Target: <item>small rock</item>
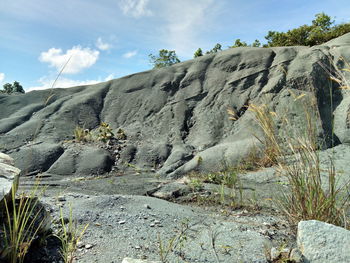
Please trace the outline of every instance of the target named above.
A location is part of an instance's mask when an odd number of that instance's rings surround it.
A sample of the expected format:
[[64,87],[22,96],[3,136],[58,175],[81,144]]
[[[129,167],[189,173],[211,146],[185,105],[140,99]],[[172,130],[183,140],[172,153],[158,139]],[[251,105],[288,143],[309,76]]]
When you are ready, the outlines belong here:
[[90,249],[95,245],[90,244],[86,244],[85,247],[86,249]]
[[292,249],[289,257],[290,261],[297,263],[301,263],[303,262],[303,258],[302,254],[300,250],[296,248],[295,248],[293,249]]
[[277,248],[273,247],[272,246],[270,253],[270,257],[271,261],[275,261],[279,259],[280,255],[280,252]]
[[127,222],[124,220],[122,220],[117,223],[119,224],[122,225],[120,224],[125,224]]
[[287,259],[289,258],[290,250],[289,248],[281,248],[283,249],[273,247],[272,249],[271,247],[270,257],[273,262],[278,260],[279,259]]
[[58,196],[57,200],[61,202],[66,201],[66,198],[63,196]]
[[84,246],[83,242],[79,241],[77,244],[78,249],[79,248],[83,248]]
[[150,205],[148,204],[144,204],[144,207],[147,209],[151,209]]

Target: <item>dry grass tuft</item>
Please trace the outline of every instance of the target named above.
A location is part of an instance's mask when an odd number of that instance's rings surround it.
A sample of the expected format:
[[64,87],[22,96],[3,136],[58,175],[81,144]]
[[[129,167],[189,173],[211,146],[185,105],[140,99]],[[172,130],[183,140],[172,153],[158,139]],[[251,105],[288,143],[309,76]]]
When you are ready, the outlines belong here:
[[[336,174],[333,161],[331,161],[326,178],[322,177],[318,150],[317,135],[318,134],[315,116],[318,116],[317,108],[314,107],[315,103],[309,100],[302,94],[298,96],[293,94],[295,103],[301,102],[304,109],[305,125],[306,129],[295,130],[295,126],[289,120],[282,116],[278,116],[265,105],[250,105],[249,109],[253,112],[258,123],[264,134],[263,138],[259,139],[264,147],[264,153],[269,164],[276,164],[279,168],[280,174],[287,177],[289,183],[290,189],[289,193],[284,193],[280,204],[284,213],[287,215],[292,222],[296,223],[301,220],[307,220],[314,219],[334,224],[340,226],[346,226],[348,221],[344,216],[345,212],[349,207],[348,198],[343,194],[349,184],[337,187]],[[285,132],[282,132],[283,136],[276,129],[276,117],[283,120]],[[290,130],[294,127],[294,131]]]

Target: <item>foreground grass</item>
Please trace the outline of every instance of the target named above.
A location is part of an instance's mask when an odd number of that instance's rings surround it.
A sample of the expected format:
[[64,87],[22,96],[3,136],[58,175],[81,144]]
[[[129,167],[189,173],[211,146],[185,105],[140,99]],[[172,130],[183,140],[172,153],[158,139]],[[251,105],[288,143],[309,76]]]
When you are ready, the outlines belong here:
[[89,225],[87,224],[81,229],[78,228],[77,223],[73,218],[72,212],[72,208],[70,205],[69,212],[69,217],[66,221],[61,207],[60,212],[60,216],[59,220],[61,225],[61,227],[56,235],[60,239],[61,243],[61,255],[65,263],[72,263],[74,260],[75,253],[77,249],[78,243],[83,236]]
[[[317,121],[318,114],[315,101],[309,99],[303,94],[296,95],[292,92],[295,103],[300,103],[300,107],[304,108],[304,128],[295,129],[296,126],[290,120],[283,116],[278,116],[275,112],[271,111],[267,105],[250,105],[250,109],[254,114],[257,122],[263,132],[263,138],[258,138],[263,146],[264,157],[271,163],[276,165],[279,169],[280,174],[287,178],[290,187],[290,191],[283,194],[279,204],[282,210],[294,224],[302,220],[309,220],[313,219],[322,221],[344,227],[348,226],[349,219],[345,215],[349,208],[349,198],[344,194],[348,188],[349,184],[338,186],[336,171],[334,165],[334,160],[330,159],[330,164],[327,170],[327,175],[323,177],[320,161],[319,152],[320,147],[318,138]],[[284,131],[277,130],[276,125],[277,118],[283,122]]]
[[11,192],[11,201],[4,200],[5,208],[5,221],[3,225],[4,232],[5,248],[1,255],[4,258],[9,262],[14,263],[19,262],[19,263],[23,262],[26,255],[33,241],[37,239],[39,232],[46,228],[47,218],[42,218],[43,212],[43,207],[39,205],[39,199],[36,197],[39,191],[37,183],[28,195],[22,194],[16,199],[16,187],[14,186]]
[[44,244],[46,239],[53,235],[57,237],[60,241],[60,249],[61,259],[66,263],[72,263],[77,249],[77,244],[84,234],[88,227],[88,224],[81,228],[78,227],[76,221],[73,219],[71,206],[68,219],[64,216],[61,208],[59,218],[57,223],[58,229],[55,234],[51,234],[51,220],[49,215],[39,200],[46,189],[39,187],[39,182],[36,183],[29,193],[16,194],[17,187],[13,187],[10,200],[4,200],[5,211],[1,218],[3,218],[2,226],[0,227],[1,241],[4,246],[0,252],[0,262],[11,263],[21,263],[28,260],[27,254],[31,249],[34,242]]

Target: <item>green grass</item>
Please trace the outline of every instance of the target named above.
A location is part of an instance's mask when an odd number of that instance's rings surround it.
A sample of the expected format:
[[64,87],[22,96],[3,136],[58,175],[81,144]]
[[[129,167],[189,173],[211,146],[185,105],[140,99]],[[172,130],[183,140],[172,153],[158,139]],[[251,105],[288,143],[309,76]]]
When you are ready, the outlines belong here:
[[16,192],[17,188],[14,184],[10,201],[5,201],[5,218],[3,224],[5,244],[5,249],[1,254],[1,256],[11,263],[22,263],[33,241],[37,239],[39,233],[46,222],[46,219],[40,218],[43,207],[39,205],[38,197],[36,197],[39,191],[38,185],[37,183],[28,195],[22,194],[17,197]]
[[188,233],[191,229],[190,221],[188,219],[184,219],[181,223],[179,227],[176,228],[178,229],[174,229],[175,234],[167,241],[162,240],[162,239],[159,233],[158,232],[157,238],[158,236],[158,242],[159,258],[162,263],[167,263],[171,262],[169,259],[170,255],[176,251],[176,255],[180,259],[184,260],[184,249],[188,240]]
[[65,263],[71,263],[74,261],[75,251],[76,253],[78,243],[81,239],[90,224],[87,224],[83,227],[81,229],[77,226],[77,222],[73,219],[72,211],[72,207],[70,205],[68,221],[63,214],[62,207],[60,210],[60,216],[59,220],[61,225],[59,230],[56,236],[60,239],[61,243],[61,255]]
[[90,140],[91,136],[91,134],[89,130],[79,126],[76,126],[75,130],[74,128],[74,138],[76,142],[86,142]]
[[[241,183],[238,176],[238,171],[232,168],[221,172],[211,173],[192,173],[188,175],[189,179],[189,183],[188,184],[192,190],[194,194],[193,201],[196,201],[199,205],[203,204],[208,205],[218,205],[235,209],[243,206],[243,192]],[[212,189],[212,193],[208,195],[201,193],[204,189],[204,183],[207,183],[217,185],[216,187]]]

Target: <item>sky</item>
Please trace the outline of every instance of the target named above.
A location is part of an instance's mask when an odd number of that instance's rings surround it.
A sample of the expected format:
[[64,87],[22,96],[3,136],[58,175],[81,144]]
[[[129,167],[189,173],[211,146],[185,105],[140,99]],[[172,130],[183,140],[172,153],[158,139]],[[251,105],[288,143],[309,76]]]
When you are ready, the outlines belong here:
[[324,12],[332,17],[337,24],[350,22],[350,9],[349,0],[198,0],[0,0],[0,86],[18,80],[27,92],[36,89],[51,88],[60,71],[64,69],[54,87],[68,87],[95,83],[121,77],[130,74],[151,69],[149,54],[157,54],[160,49],[175,50],[181,61],[191,59],[198,48],[209,50],[219,43],[226,48],[238,38],[249,43],[257,39],[264,44],[267,31],[286,31],[304,24],[310,24],[316,14]]

